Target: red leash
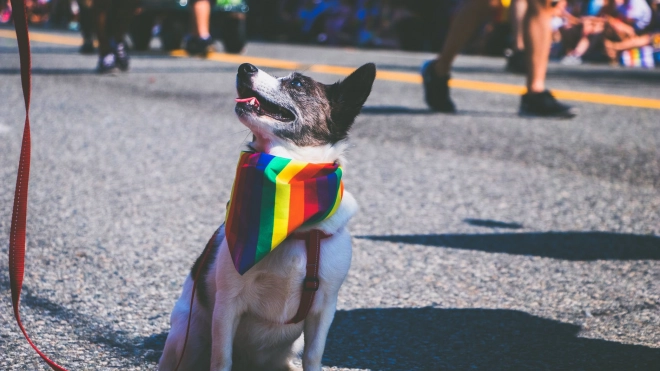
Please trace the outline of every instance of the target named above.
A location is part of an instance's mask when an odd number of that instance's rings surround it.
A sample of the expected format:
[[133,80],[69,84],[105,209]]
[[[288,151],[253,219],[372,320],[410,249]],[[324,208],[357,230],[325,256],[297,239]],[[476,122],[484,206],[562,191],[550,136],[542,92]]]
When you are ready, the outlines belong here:
[[29,113],[31,89],[31,57],[25,4],[23,0],[11,0],[13,17],[19,50],[22,87],[26,112],[23,137],[16,183],[9,244],[9,269],[12,300],[14,315],[20,329],[31,346],[52,369],[58,371],[68,371],[51,360],[39,350],[29,337],[21,321],[19,309],[20,305],[20,297],[24,273],[24,267],[26,240],[26,227],[31,144],[30,136]]

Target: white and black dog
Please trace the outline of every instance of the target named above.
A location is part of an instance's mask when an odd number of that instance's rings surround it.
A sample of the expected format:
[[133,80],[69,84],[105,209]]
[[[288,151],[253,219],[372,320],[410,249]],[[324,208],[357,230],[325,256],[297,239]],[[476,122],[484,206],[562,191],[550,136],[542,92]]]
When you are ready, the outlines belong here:
[[[316,225],[304,226],[305,230],[317,229],[333,236],[322,241],[319,275],[320,286],[306,319],[298,324],[285,324],[296,312],[300,303],[307,254],[304,241],[288,239],[242,276],[236,271],[225,238],[204,262],[200,257],[185,281],[182,293],[171,314],[171,327],[159,365],[161,371],[173,371],[180,360],[186,335],[194,277],[199,277],[190,324],[190,333],[183,359],[179,367],[181,371],[293,370],[291,357],[304,346],[302,354],[304,371],[320,371],[326,339],[336,308],[338,292],[349,270],[352,252],[351,239],[345,225],[358,209],[351,193],[345,192],[336,213]],[[252,131],[254,140],[248,146],[254,151],[307,162],[341,164],[349,130],[371,91],[376,73],[375,64],[365,64],[341,82],[325,85],[299,73],[280,78],[273,77],[247,62],[238,68],[237,81],[238,102],[235,109],[240,121]],[[222,227],[218,233],[225,235]]]

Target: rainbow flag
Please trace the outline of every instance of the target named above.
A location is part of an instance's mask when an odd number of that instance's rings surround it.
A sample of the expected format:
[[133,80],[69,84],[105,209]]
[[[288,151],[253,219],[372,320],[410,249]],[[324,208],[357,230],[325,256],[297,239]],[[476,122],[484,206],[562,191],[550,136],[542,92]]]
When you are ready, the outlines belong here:
[[342,170],[338,164],[326,163],[310,163],[273,156],[265,153],[242,152],[239,161],[226,216],[226,236],[230,252],[237,271],[242,275],[274,249],[299,227],[325,220],[337,210],[343,196]]
[[653,68],[655,64],[654,61],[654,51],[652,46],[643,46],[643,47],[622,51],[620,57],[620,65],[628,67],[636,67]]

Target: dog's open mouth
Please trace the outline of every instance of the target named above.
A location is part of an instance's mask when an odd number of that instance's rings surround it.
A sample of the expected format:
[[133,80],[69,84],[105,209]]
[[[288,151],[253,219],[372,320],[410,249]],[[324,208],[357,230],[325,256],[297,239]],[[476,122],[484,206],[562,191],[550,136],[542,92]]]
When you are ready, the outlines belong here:
[[235,99],[236,103],[243,106],[242,108],[251,110],[258,115],[263,115],[268,116],[278,121],[287,122],[295,120],[295,115],[289,110],[283,107],[277,105],[269,101],[257,93],[251,90],[248,90],[239,92],[239,98]]

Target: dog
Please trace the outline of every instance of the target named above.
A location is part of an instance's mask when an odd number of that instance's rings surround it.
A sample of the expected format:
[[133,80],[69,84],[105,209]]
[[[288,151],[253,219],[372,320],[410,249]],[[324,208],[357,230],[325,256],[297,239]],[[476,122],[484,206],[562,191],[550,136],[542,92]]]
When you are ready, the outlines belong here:
[[[305,241],[288,238],[242,276],[236,270],[228,247],[223,224],[216,233],[222,242],[212,249],[208,259],[198,258],[184,284],[182,293],[171,314],[171,327],[159,365],[160,371],[178,370],[193,371],[204,370],[223,371],[296,370],[290,360],[301,351],[303,371],[320,371],[327,335],[335,314],[338,292],[349,270],[352,253],[351,238],[345,226],[359,208],[352,195],[345,190],[338,207],[330,217],[314,225],[306,225],[296,231],[301,232],[317,229],[331,236],[322,240],[320,251],[319,286],[305,320],[295,324],[286,324],[295,314],[301,302],[302,284],[306,271],[307,255]],[[370,93],[376,74],[376,66],[371,63],[361,66],[342,81],[328,86],[298,72],[277,79],[247,62],[238,67],[236,83],[238,96],[235,111],[240,121],[254,134],[248,150],[285,158],[313,163],[343,163],[349,131]],[[198,277],[191,315],[190,306],[195,277]],[[188,325],[189,336],[183,353]]]

